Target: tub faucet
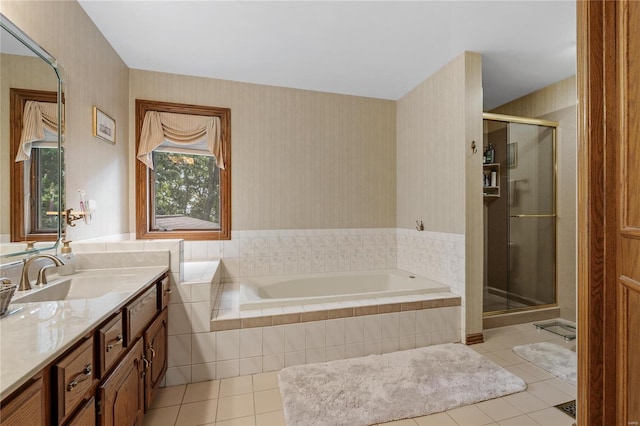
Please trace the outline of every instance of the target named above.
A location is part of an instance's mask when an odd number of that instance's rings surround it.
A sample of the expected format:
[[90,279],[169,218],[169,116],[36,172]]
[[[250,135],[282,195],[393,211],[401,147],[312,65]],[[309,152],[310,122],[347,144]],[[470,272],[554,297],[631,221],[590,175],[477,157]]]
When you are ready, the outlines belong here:
[[55,267],[63,266],[65,263],[58,258],[52,255],[48,254],[39,254],[23,261],[23,267],[22,276],[18,290],[20,291],[29,290],[31,289],[31,283],[29,277],[29,267],[33,261],[44,258],[53,261],[54,265],[47,265],[43,267],[39,270],[38,277],[35,285],[43,284],[47,284],[46,275],[46,270],[50,268]]

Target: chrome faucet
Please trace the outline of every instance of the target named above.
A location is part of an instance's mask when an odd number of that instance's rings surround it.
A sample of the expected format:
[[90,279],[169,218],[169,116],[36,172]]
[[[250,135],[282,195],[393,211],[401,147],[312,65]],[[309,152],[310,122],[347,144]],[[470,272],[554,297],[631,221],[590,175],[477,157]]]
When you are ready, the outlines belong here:
[[29,277],[29,267],[33,261],[44,258],[52,260],[54,264],[52,265],[47,265],[43,267],[39,270],[36,285],[43,284],[47,284],[46,274],[46,270],[50,268],[62,266],[64,265],[64,262],[58,258],[52,255],[48,254],[39,254],[23,261],[23,267],[22,276],[18,290],[20,291],[29,290],[31,289],[31,283]]

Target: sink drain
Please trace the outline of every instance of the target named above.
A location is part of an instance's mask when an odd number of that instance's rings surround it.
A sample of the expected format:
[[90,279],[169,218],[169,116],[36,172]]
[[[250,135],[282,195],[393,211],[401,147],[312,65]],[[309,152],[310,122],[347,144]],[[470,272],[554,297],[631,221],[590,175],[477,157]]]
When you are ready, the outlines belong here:
[[570,416],[575,419],[576,417],[576,400],[571,401],[567,402],[554,406],[564,412],[566,414]]

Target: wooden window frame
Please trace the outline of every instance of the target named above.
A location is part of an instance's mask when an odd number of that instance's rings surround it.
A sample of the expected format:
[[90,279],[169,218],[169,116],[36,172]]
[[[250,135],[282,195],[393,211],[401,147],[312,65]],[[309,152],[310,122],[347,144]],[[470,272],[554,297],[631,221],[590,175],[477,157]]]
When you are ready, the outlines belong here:
[[[25,193],[24,189],[25,171],[24,162],[13,162],[18,152],[22,133],[24,108],[27,101],[33,101],[55,103],[59,102],[57,92],[24,89],[10,88],[10,159],[11,163],[10,172],[10,182],[20,182],[19,185],[10,184],[11,242],[35,241],[39,242],[50,241],[57,241],[59,232],[26,232],[25,209]],[[33,221],[30,216],[29,222]]]
[[173,239],[196,240],[231,240],[231,110],[227,108],[205,106],[136,99],[135,104],[136,141],[135,152],[137,153],[139,148],[141,131],[146,112],[150,111],[219,117],[221,125],[221,137],[223,146],[225,170],[220,169],[220,230],[192,230],[158,231],[150,229],[150,216],[153,209],[152,190],[150,186],[152,174],[143,162],[135,159],[136,203],[136,239]]

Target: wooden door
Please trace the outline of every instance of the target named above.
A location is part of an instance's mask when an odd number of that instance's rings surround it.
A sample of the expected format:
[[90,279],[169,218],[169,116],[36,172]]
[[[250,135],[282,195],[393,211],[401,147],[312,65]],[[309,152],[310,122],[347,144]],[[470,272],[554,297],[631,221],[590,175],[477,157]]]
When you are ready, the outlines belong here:
[[100,409],[98,416],[101,426],[133,426],[142,424],[144,409],[144,388],[143,348],[142,339],[138,339],[133,347],[112,373],[99,387]]
[[154,396],[167,369],[167,365],[168,315],[168,308],[165,308],[144,333],[145,356],[148,363],[148,367],[145,373],[145,409],[149,409],[153,400]]
[[580,425],[640,425],[640,119],[640,1],[578,1],[578,87],[580,111],[579,116],[579,205],[578,221],[579,237],[578,299],[578,421]]

